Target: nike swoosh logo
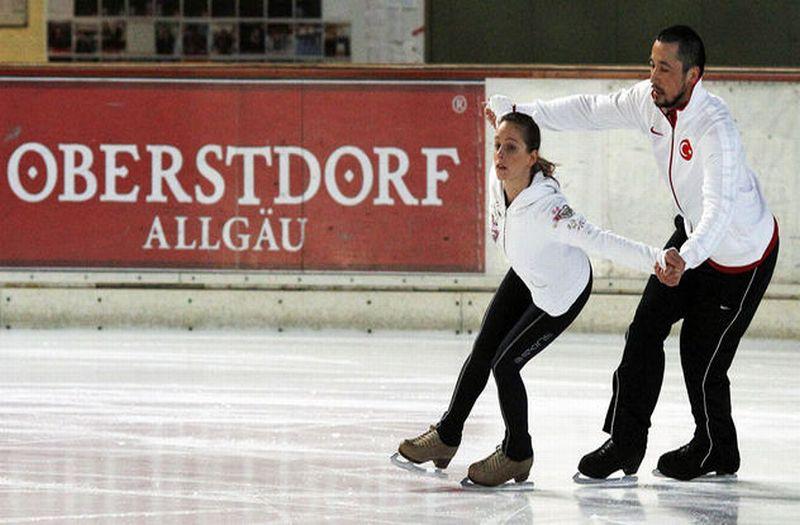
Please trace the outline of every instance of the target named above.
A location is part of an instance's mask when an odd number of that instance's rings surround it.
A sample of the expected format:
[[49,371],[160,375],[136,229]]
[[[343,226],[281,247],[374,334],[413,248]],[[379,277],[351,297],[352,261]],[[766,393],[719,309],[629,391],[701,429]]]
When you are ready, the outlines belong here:
[[652,125],[650,129],[651,133],[652,133],[659,136],[663,136],[663,134],[655,130],[655,129]]
[[723,305],[721,305],[720,308],[721,310],[725,310],[726,311],[731,309],[730,307]]

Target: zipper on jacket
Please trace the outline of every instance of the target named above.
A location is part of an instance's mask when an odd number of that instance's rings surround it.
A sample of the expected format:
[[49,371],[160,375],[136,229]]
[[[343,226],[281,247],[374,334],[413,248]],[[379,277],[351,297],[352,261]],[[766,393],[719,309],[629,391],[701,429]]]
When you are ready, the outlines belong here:
[[503,236],[502,241],[502,248],[503,252],[507,257],[508,253],[506,247],[506,236],[507,224],[508,210],[508,206],[504,209],[503,219],[503,223],[502,232]]
[[672,172],[674,153],[675,129],[677,122],[677,113],[676,111],[674,125],[672,120],[666,115],[665,116],[670,124],[671,128],[671,138],[670,157],[668,171],[668,177],[671,190],[676,204],[681,213],[683,214],[683,211],[678,200],[675,190],[672,177]]

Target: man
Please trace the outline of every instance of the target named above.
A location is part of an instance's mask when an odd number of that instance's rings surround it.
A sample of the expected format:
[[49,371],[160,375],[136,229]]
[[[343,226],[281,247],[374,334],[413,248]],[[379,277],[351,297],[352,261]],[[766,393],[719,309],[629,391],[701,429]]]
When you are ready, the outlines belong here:
[[[650,80],[606,96],[573,96],[512,107],[517,111],[531,114],[539,125],[550,130],[636,128],[651,139],[656,160],[677,212],[675,231],[665,246],[676,248],[666,253],[670,270],[659,271],[649,279],[628,332],[622,360],[613,377],[613,393],[603,428],[611,437],[601,447],[581,458],[579,472],[599,481],[620,470],[629,475],[636,472],[644,456],[650,419],[659,395],[664,373],[663,343],[674,323],[683,318],[680,340],[681,365],[696,427],[689,444],[660,456],[657,469],[664,475],[684,481],[713,472],[719,475],[736,473],[740,463],[736,433],[731,413],[728,371],[740,340],[746,330],[771,279],[778,253],[778,227],[764,200],[756,175],[745,163],[745,155],[734,121],[723,101],[705,90],[701,81],[706,56],[701,38],[688,26],[673,26],[662,31],[655,39],[650,56]],[[496,115],[487,110],[490,121]]]

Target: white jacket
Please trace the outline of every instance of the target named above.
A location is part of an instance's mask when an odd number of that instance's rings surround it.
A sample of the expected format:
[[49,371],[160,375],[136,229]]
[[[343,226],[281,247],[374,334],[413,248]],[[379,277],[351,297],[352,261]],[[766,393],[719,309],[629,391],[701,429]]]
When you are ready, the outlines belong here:
[[502,184],[491,169],[491,234],[493,240],[503,252],[515,272],[526,284],[536,305],[553,317],[566,312],[585,288],[590,275],[590,265],[584,250],[615,262],[651,274],[660,254],[660,250],[616,235],[598,228],[587,221],[585,217],[570,208],[556,181],[537,172],[530,184],[507,206]]
[[777,238],[777,224],[766,203],[756,175],[746,164],[745,154],[737,129],[725,103],[704,89],[701,81],[697,83],[686,107],[676,112],[677,118],[674,126],[652,100],[650,81],[642,81],[630,88],[608,95],[578,95],[516,106],[517,110],[531,115],[540,126],[550,130],[634,128],[649,137],[663,179],[669,189],[677,212],[684,218],[688,239],[679,251],[688,268],[694,268],[706,261],[719,270],[727,272],[738,272],[754,266],[764,258]]

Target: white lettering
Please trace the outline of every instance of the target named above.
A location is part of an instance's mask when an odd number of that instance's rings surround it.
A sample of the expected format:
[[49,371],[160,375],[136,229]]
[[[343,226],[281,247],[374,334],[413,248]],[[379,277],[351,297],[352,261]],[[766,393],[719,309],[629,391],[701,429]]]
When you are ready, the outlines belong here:
[[[372,149],[378,156],[378,197],[374,200],[374,204],[379,205],[393,205],[395,201],[389,194],[389,185],[393,185],[404,204],[409,205],[418,205],[419,202],[409,191],[403,180],[409,168],[409,159],[407,154],[399,148],[386,147]],[[390,161],[391,157],[395,157],[398,162],[398,168],[394,171],[390,171]]]
[[152,249],[152,244],[154,240],[158,242],[158,249],[171,249],[167,241],[165,233],[159,217],[157,215],[153,221],[150,231],[143,247],[146,250]]
[[[183,190],[176,176],[182,167],[183,163],[182,155],[180,150],[173,146],[165,145],[147,145],[146,148],[151,155],[152,160],[151,167],[151,189],[150,194],[145,198],[146,202],[155,202],[164,203],[169,202],[163,192],[163,183],[166,182],[169,188],[178,201],[184,203],[192,203],[191,196]],[[170,167],[165,169],[163,166],[164,155],[167,154],[171,159]]]
[[[33,203],[40,202],[48,197],[55,187],[57,178],[57,164],[54,157],[47,147],[39,143],[26,143],[17,148],[13,153],[9,159],[7,169],[7,175],[10,187],[17,196],[24,201]],[[46,180],[43,189],[38,193],[34,194],[29,192],[23,187],[19,174],[19,164],[23,156],[29,152],[35,152],[41,157],[45,164],[46,170]],[[31,179],[35,179],[38,175],[38,170],[32,165],[26,172]]]
[[[325,181],[328,192],[335,201],[340,204],[346,206],[355,206],[361,203],[367,196],[371,190],[373,182],[373,173],[371,164],[366,154],[360,149],[354,146],[342,146],[334,151],[328,159],[325,166]],[[336,166],[338,162],[345,155],[351,155],[357,159],[361,166],[362,176],[362,187],[358,194],[354,197],[348,197],[342,194],[336,181]],[[351,182],[355,178],[355,174],[349,170],[345,172],[344,177],[347,182]]]
[[247,249],[249,244],[249,234],[245,233],[240,233],[236,235],[240,243],[239,245],[235,245],[231,237],[231,231],[235,224],[239,223],[243,224],[245,229],[250,225],[247,219],[242,217],[232,217],[226,221],[223,227],[223,241],[227,248],[234,251],[243,251]]
[[243,156],[243,176],[242,195],[238,202],[241,205],[259,205],[261,201],[256,197],[254,187],[254,160],[256,156],[264,156],[267,166],[272,166],[272,160],[270,147],[234,147],[228,146],[226,153],[226,163],[229,167],[232,163],[234,156],[239,155]]
[[[319,189],[321,182],[321,171],[319,163],[314,155],[309,151],[304,148],[288,146],[286,147],[274,147],[274,151],[279,157],[279,191],[278,195],[274,200],[274,204],[298,204],[311,200],[315,195]],[[292,196],[290,186],[291,182],[290,177],[290,157],[293,155],[298,155],[304,160],[308,170],[309,179],[307,188],[300,196]]]
[[221,242],[218,239],[214,245],[210,244],[210,230],[209,226],[212,219],[211,217],[204,216],[198,218],[201,222],[201,241],[200,250],[216,250],[220,249]]
[[100,196],[100,200],[104,202],[136,202],[139,191],[139,186],[135,185],[129,193],[122,194],[118,193],[116,185],[117,178],[124,178],[128,175],[129,171],[126,167],[117,166],[116,157],[118,153],[126,153],[132,155],[134,162],[140,159],[136,145],[111,145],[104,144],[99,147],[105,154],[105,192]]
[[308,220],[307,218],[299,218],[295,220],[300,226],[300,236],[299,241],[296,245],[292,245],[290,241],[290,228],[292,220],[291,218],[281,218],[279,219],[282,229],[282,246],[285,251],[292,252],[296,252],[302,249],[305,241],[305,226]]
[[191,250],[195,249],[197,245],[196,241],[192,241],[191,245],[186,245],[186,226],[187,216],[177,216],[175,217],[177,224],[177,242],[174,248],[177,250]]
[[266,240],[268,244],[268,251],[279,251],[279,248],[276,242],[269,218],[265,218],[262,225],[259,235],[252,249],[255,251],[263,251],[262,244]]
[[446,181],[449,176],[447,171],[438,169],[438,157],[443,156],[451,158],[457,166],[460,164],[457,148],[422,148],[421,151],[426,157],[427,161],[426,165],[427,183],[427,194],[421,205],[429,205],[440,206],[444,203],[438,196],[438,183]]
[[[97,193],[97,177],[90,171],[93,161],[93,154],[90,148],[81,144],[59,144],[59,150],[63,153],[64,163],[64,189],[63,194],[59,196],[58,201],[75,202],[80,202],[89,200]],[[81,193],[76,193],[76,176],[81,178],[85,185],[85,190]],[[80,164],[76,163],[76,156],[80,156],[81,160]]]
[[225,188],[225,183],[224,179],[220,173],[209,165],[206,159],[209,153],[213,154],[218,160],[222,160],[223,155],[221,145],[204,145],[197,153],[196,160],[198,171],[202,177],[211,182],[214,190],[212,194],[208,195],[203,192],[199,184],[195,186],[195,197],[197,201],[202,204],[214,204],[218,202],[224,194]]
[[[322,186],[336,204],[349,207],[360,205],[371,197],[373,206],[442,206],[441,187],[451,177],[450,171],[461,164],[457,147],[420,148],[425,158],[425,181],[410,178],[423,170],[412,168],[409,154],[401,148],[389,146],[374,147],[370,153],[354,145],[339,146],[326,158],[318,158],[307,148],[292,145],[250,147],[215,144],[204,144],[194,153],[195,167],[189,174],[183,173],[184,153],[177,147],[166,144],[142,144],[149,156],[150,187],[141,192],[146,203],[220,205],[259,206],[271,196],[273,205],[293,206],[309,202],[320,193]],[[63,184],[63,190],[58,196],[58,201],[79,203],[97,199],[102,202],[138,203],[147,167],[136,165],[140,161],[139,144],[101,144],[97,146],[74,143],[58,144],[59,154],[40,143],[30,142],[18,147],[9,158],[6,171],[9,185],[16,197],[27,202],[40,202],[52,195],[56,187]],[[206,236],[205,245],[210,249],[223,240],[217,235],[214,239]],[[273,166],[273,152],[278,159],[274,174],[268,168]],[[186,246],[177,249],[190,249],[192,239],[186,238]],[[201,223],[209,234],[212,223]],[[198,233],[195,242],[203,244]]]

